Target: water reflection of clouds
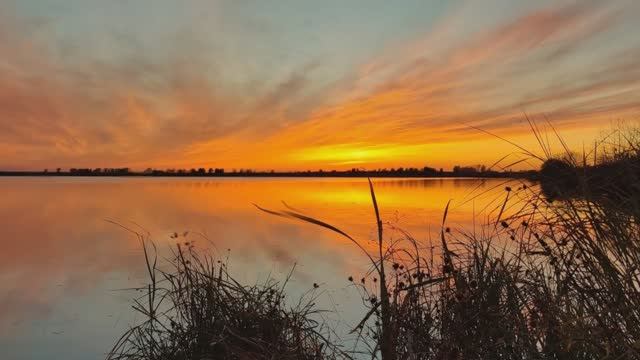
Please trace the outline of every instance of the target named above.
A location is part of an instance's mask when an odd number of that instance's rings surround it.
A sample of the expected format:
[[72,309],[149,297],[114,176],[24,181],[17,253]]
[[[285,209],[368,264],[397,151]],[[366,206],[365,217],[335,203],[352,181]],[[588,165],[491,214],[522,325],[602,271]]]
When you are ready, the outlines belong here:
[[[112,316],[127,317],[127,295],[113,292],[114,288],[141,285],[144,281],[144,267],[139,240],[104,219],[112,219],[133,227],[132,221],[148,229],[164,255],[175,241],[168,234],[189,230],[198,247],[213,247],[223,257],[230,248],[232,271],[242,280],[264,279],[269,272],[281,279],[297,263],[292,293],[300,293],[315,281],[340,293],[338,301],[345,307],[357,305],[357,299],[345,297],[346,277],[366,270],[366,261],[348,241],[320,228],[266,215],[256,210],[252,203],[275,209],[284,207],[282,202],[335,225],[371,246],[367,241],[374,237],[373,216],[366,179],[248,179],[201,180],[197,179],[65,179],[15,179],[1,178],[4,196],[0,212],[0,226],[3,230],[3,249],[0,258],[0,344],[17,354],[21,350],[11,345],[23,343],[36,332],[65,330],[63,313],[73,314],[81,299],[99,299],[100,308],[82,303],[87,312],[92,312],[91,321],[84,314],[74,318],[76,328],[101,327],[112,329],[126,326],[130,319],[117,321]],[[426,239],[429,226],[436,231],[445,205],[449,198],[462,198],[478,183],[467,179],[402,179],[374,179],[383,218],[411,232],[417,239]],[[451,215],[452,221],[462,222],[473,207],[463,206]],[[91,338],[86,342],[110,346],[112,339]],[[69,341],[70,331],[55,335],[62,342]],[[73,336],[86,337],[92,332],[79,333]],[[348,316],[357,317],[357,312],[350,311]],[[197,237],[196,233],[205,234],[207,239]]]

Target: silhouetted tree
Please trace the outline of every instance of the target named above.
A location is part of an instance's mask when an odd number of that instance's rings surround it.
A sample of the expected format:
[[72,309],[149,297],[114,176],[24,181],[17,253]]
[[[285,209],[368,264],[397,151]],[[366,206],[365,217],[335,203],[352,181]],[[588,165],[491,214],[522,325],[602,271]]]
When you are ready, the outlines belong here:
[[423,168],[423,173],[428,174],[436,174],[437,172],[437,170],[436,169],[431,167],[426,166],[424,167]]

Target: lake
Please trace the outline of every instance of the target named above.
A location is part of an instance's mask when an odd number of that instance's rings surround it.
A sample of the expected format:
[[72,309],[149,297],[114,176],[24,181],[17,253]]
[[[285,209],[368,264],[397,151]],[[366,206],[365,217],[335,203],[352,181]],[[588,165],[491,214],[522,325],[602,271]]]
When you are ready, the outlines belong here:
[[[349,241],[328,230],[261,212],[253,204],[277,210],[287,206],[335,225],[370,247],[375,236],[374,215],[366,179],[287,178],[138,178],[0,177],[0,225],[2,248],[0,256],[0,346],[2,359],[102,359],[122,332],[137,319],[131,307],[131,299],[136,293],[126,289],[146,284],[146,274],[141,244],[135,235],[114,223],[148,234],[158,247],[159,256],[166,256],[177,242],[194,242],[198,248],[228,259],[230,270],[239,280],[252,282],[272,277],[282,280],[296,266],[289,288],[293,298],[319,284],[319,306],[338,312],[327,317],[339,327],[351,327],[363,314],[360,296],[347,280],[350,275],[359,278],[368,268],[367,260]],[[506,179],[373,179],[383,220],[410,232],[419,240],[426,241],[439,231],[445,205],[452,199],[447,226],[469,229],[500,202]],[[400,236],[389,230],[388,236]]]

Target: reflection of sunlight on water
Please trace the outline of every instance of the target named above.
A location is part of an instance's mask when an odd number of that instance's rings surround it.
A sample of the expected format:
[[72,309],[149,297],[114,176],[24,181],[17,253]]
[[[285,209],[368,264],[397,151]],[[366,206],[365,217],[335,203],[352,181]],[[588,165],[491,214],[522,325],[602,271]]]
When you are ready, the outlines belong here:
[[[243,281],[263,280],[270,274],[282,280],[296,262],[296,273],[289,288],[293,296],[308,290],[314,282],[320,283],[326,292],[320,305],[333,310],[334,302],[344,321],[352,325],[361,315],[359,297],[346,280],[349,275],[360,276],[367,268],[367,261],[347,240],[323,229],[259,212],[251,203],[274,209],[282,209],[284,204],[337,226],[365,243],[374,237],[374,220],[366,179],[218,179],[118,178],[2,178],[0,182],[4,191],[4,198],[0,210],[0,227],[4,232],[0,264],[0,345],[11,357],[84,359],[98,357],[108,348],[123,329],[132,321],[128,300],[133,294],[112,290],[141,285],[145,280],[143,260],[140,245],[135,237],[104,219],[112,219],[134,229],[138,224],[151,233],[163,255],[168,255],[169,246],[185,239],[171,239],[170,234],[189,230],[188,240],[225,256],[230,248],[231,272]],[[501,196],[501,180],[439,179],[374,179],[383,219],[411,232],[420,241],[429,237],[429,229],[437,232],[447,200],[454,199],[449,223],[468,227],[475,206]],[[479,197],[474,201],[464,202],[472,191]]]

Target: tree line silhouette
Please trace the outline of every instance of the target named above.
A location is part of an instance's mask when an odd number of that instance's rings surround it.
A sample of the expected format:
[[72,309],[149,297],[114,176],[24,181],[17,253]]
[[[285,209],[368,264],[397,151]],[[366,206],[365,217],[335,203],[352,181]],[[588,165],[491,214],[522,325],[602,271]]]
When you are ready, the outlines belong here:
[[483,165],[471,166],[464,166],[456,165],[450,170],[438,169],[427,166],[421,168],[413,167],[382,168],[376,169],[353,168],[346,170],[322,170],[284,171],[244,169],[234,169],[227,171],[223,168],[174,168],[162,169],[148,168],[143,171],[135,171],[127,167],[117,168],[70,168],[65,171],[61,168],[56,168],[53,172],[46,168],[42,171],[0,171],[0,176],[154,176],[177,177],[248,177],[252,176],[261,177],[532,177],[538,172],[533,170],[523,171],[515,171],[507,170],[499,171],[488,168]]

